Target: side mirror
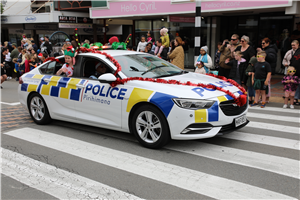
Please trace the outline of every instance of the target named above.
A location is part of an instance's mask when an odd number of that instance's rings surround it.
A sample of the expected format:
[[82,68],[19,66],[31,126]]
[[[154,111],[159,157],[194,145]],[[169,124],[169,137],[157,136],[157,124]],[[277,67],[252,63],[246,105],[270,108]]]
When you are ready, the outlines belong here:
[[98,77],[98,79],[100,82],[101,83],[111,83],[117,80],[117,78],[111,73],[108,73],[104,74]]

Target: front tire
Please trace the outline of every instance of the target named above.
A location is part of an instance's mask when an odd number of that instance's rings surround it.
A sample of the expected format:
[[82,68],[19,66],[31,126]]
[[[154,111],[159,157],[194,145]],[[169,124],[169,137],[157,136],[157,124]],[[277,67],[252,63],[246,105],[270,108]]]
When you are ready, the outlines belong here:
[[133,115],[132,119],[130,123],[130,129],[140,143],[145,147],[155,149],[160,148],[167,144],[170,140],[170,134],[169,127],[167,121],[165,117],[159,109],[151,105],[144,105],[136,109]]
[[36,123],[40,125],[44,125],[49,123],[51,122],[51,118],[46,104],[41,95],[40,95],[36,93],[34,94],[33,94],[29,97],[28,106],[29,112],[31,116],[31,117],[34,121]]

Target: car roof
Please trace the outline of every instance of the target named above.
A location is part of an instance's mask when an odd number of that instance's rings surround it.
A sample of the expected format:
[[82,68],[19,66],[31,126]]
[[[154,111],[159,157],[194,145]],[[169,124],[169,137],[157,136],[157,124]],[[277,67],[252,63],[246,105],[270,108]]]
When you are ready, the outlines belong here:
[[[140,52],[125,50],[101,50],[101,52],[103,52],[107,53],[107,54],[112,56],[127,55],[142,54],[147,54],[145,53]],[[98,53],[81,53],[78,55],[97,55],[97,54]],[[102,54],[98,54],[99,55],[100,55]],[[150,55],[149,53],[148,55]]]

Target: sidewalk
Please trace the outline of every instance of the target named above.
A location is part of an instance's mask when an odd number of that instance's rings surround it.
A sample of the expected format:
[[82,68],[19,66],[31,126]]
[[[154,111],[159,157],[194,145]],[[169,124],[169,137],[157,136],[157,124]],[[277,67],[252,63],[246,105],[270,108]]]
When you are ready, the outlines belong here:
[[277,75],[272,75],[271,80],[271,93],[270,102],[282,103],[282,104],[284,103],[284,99],[281,97],[284,96],[283,87],[283,83],[282,85],[281,81],[284,75],[275,74]]

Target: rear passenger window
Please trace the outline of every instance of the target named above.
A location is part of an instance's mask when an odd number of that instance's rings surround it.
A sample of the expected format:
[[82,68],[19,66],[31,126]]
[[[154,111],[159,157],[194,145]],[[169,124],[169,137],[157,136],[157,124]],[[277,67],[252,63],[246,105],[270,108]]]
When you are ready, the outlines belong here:
[[[58,70],[64,65],[58,62],[54,61],[52,62],[51,62],[39,68],[41,73],[43,74],[54,75],[55,75]],[[64,57],[63,59],[60,59],[60,61],[64,61]]]

